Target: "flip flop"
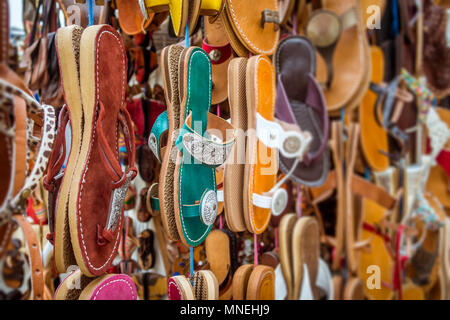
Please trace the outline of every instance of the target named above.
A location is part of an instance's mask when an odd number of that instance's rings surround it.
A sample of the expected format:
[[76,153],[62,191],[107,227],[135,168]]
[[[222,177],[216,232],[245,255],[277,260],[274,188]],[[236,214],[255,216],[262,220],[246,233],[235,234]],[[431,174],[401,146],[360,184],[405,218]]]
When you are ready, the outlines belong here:
[[[257,137],[258,133],[258,119],[265,120],[273,122],[275,113],[275,74],[273,66],[269,59],[264,56],[253,56],[248,60],[246,70],[247,114],[247,130],[256,130],[256,135],[248,135],[246,146],[246,161],[244,177],[244,216],[247,230],[253,233],[260,234],[266,229],[269,223],[272,211],[282,212],[287,202],[287,192],[279,193],[278,198],[268,196],[268,202],[269,206],[264,207],[259,202],[254,200],[267,193],[276,185],[278,166],[276,150],[269,148]],[[262,159],[260,155],[264,155],[266,159]]]
[[233,277],[232,286],[232,294],[233,300],[246,300],[247,291],[249,279],[251,274],[253,270],[253,265],[247,264],[245,265],[241,265],[235,272]]
[[[327,110],[322,91],[314,77],[316,66],[316,58],[313,45],[307,38],[299,36],[290,36],[280,41],[273,58],[277,76],[276,118],[288,123],[300,126],[301,130],[309,132],[313,137],[308,154],[304,158],[302,163],[297,164],[295,169],[289,178],[297,183],[311,187],[320,185],[324,183],[329,171],[328,140],[329,123]],[[286,174],[293,169],[294,159],[289,159],[280,155],[280,168]]]
[[57,300],[137,300],[137,292],[136,287],[133,281],[129,276],[122,274],[106,274],[97,278],[91,278],[82,274],[80,270],[76,270],[64,279],[56,290],[54,299]]
[[[180,131],[176,143],[178,150],[174,177],[175,215],[178,232],[183,243],[189,246],[196,246],[202,243],[210,231],[218,212],[217,190],[215,173],[214,169],[225,162],[233,146],[235,138],[234,127],[226,121],[208,112],[210,107],[211,97],[211,65],[209,57],[201,48],[191,47],[183,50],[180,60],[179,80],[181,100],[180,121]],[[192,186],[192,181],[196,181],[195,189]],[[211,134],[217,137],[216,142],[212,138]]]
[[322,59],[318,59],[317,72],[317,77],[320,83],[324,83],[324,94],[328,110],[335,113],[343,107],[351,110],[359,104],[368,87],[370,79],[370,58],[367,40],[364,33],[365,29],[362,17],[361,0],[355,0],[343,2],[338,0],[327,1],[325,7],[314,11],[310,16],[305,26],[305,34],[316,47]]
[[[376,121],[375,108],[376,104],[381,97],[379,99],[374,91],[368,90],[360,105],[359,113],[361,128],[361,143],[365,158],[370,168],[376,171],[383,171],[387,169],[389,165],[389,159],[386,155],[388,152],[388,138],[386,130]],[[372,72],[371,83],[379,84],[383,81],[384,73],[384,57],[383,52],[379,47],[373,46],[371,48]]]
[[289,173],[277,183],[278,162],[277,157],[277,148],[285,157],[295,158],[298,164],[308,150],[312,138],[309,133],[301,131],[298,127],[281,122],[275,122],[275,71],[271,62],[266,56],[258,55],[250,58],[247,63],[246,70],[246,79],[247,123],[246,163],[244,177],[244,217],[247,230],[253,233],[259,234],[266,230],[272,214],[279,215],[284,211],[288,201],[287,191],[280,186],[290,177]]
[[233,275],[238,266],[237,257],[237,246],[235,234],[226,229],[216,229],[211,231],[205,241],[205,245],[206,255],[210,269],[216,277],[219,284],[219,300],[231,300]]
[[257,265],[253,270],[249,278],[246,299],[249,300],[274,300],[275,294],[274,290],[275,288],[275,274],[273,268],[267,266],[261,265]]
[[[80,85],[83,104],[82,118],[84,122],[82,143],[71,183],[72,189],[69,195],[69,220],[71,241],[76,261],[83,274],[90,276],[101,275],[109,268],[117,252],[123,221],[123,201],[130,183],[138,173],[134,165],[134,133],[131,119],[125,107],[126,81],[126,56],[120,35],[109,25],[90,26],[83,32],[80,42]],[[119,161],[118,140],[119,128],[124,134],[129,166],[124,173]],[[106,135],[105,132],[115,132],[115,135]],[[114,62],[114,71],[110,66]]]
[[[249,51],[256,54],[272,55],[277,47],[280,31],[279,24],[278,1],[274,0],[264,0],[256,2],[230,0],[226,0],[226,10],[228,25],[230,25],[234,31],[234,37],[238,38],[243,46]],[[233,47],[233,41],[230,41],[232,45]]]

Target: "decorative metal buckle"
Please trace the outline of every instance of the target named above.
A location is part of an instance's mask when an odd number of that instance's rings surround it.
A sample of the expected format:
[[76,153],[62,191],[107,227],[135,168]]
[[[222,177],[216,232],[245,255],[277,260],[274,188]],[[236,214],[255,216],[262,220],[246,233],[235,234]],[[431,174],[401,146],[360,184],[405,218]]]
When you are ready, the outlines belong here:
[[217,49],[213,49],[213,50],[209,52],[209,55],[212,61],[215,62],[219,61],[222,56],[222,53]]
[[262,14],[261,21],[261,27],[264,29],[266,23],[274,23],[274,31],[278,31],[280,22],[279,14],[277,11],[273,11],[268,9],[266,9],[262,11],[261,16]]

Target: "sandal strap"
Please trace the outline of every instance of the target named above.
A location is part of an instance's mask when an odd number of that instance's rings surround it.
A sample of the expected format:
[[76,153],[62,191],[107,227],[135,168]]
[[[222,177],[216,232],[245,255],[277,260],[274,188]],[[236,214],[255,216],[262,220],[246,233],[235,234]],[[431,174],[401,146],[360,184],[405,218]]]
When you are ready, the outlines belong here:
[[125,144],[128,157],[129,168],[124,172],[122,172],[122,168],[120,162],[116,157],[107,140],[103,128],[102,121],[105,116],[105,108],[102,102],[100,101],[100,110],[97,122],[97,130],[98,142],[103,155],[101,158],[106,171],[110,176],[113,182],[114,187],[118,188],[123,186],[127,180],[133,180],[137,173],[137,170],[134,165],[135,149],[134,133],[131,119],[127,110],[122,106],[119,111],[118,116],[118,121],[121,125],[122,131],[124,135]]
[[[311,73],[308,76],[308,87],[306,101],[306,105],[314,109],[318,113],[321,118],[323,127],[322,140],[320,147],[314,152],[308,152],[303,156],[303,160],[307,165],[322,155],[326,148],[328,143],[329,127],[329,119],[328,114],[324,108],[325,104],[323,95],[320,86]],[[298,123],[293,113],[292,108],[285,90],[281,73],[278,77],[276,101],[276,115],[279,119],[298,126]]]
[[67,124],[71,121],[70,116],[70,112],[65,104],[60,111],[58,123],[58,127],[54,144],[54,151],[51,153],[48,164],[48,169],[47,174],[43,180],[43,184],[46,190],[51,192],[55,190],[55,178],[60,172],[64,164],[66,156],[66,150],[65,131]]
[[[236,131],[233,125],[221,118],[209,112],[207,114],[207,126],[206,131],[210,130],[220,135],[222,137],[206,132],[204,137],[198,134],[192,127],[192,113],[189,114],[182,128],[176,141],[176,145],[183,155],[183,161],[192,163],[190,157],[192,157],[203,165],[214,168],[218,167],[224,163],[232,151],[236,136]],[[223,143],[222,138],[228,138],[231,132],[231,138]]]
[[108,219],[104,227],[97,225],[97,244],[102,247],[113,240],[113,235],[112,231],[116,228],[121,213],[124,200],[131,182],[135,177],[137,173],[137,169],[134,165],[135,161],[135,144],[133,127],[130,115],[124,106],[120,107],[117,119],[121,126],[124,137],[128,160],[128,169],[123,173],[120,162],[111,148],[107,140],[103,130],[102,121],[105,116],[105,108],[102,102],[100,101],[99,115],[97,121],[97,133],[98,141],[102,154],[101,158],[106,171],[111,178],[113,189],[111,198],[112,202],[109,210]]
[[230,43],[225,44],[227,45],[219,46],[215,46],[207,43],[206,37],[203,41],[202,48],[209,56],[211,59],[211,64],[214,65],[218,65],[223,63],[229,59],[232,55],[233,53],[232,48]]
[[163,154],[162,149],[166,146],[162,146],[163,139],[166,135],[168,131],[169,127],[168,114],[167,110],[159,115],[155,121],[151,130],[148,141],[148,144],[151,150],[159,162],[162,162],[162,157],[161,157],[164,153]]

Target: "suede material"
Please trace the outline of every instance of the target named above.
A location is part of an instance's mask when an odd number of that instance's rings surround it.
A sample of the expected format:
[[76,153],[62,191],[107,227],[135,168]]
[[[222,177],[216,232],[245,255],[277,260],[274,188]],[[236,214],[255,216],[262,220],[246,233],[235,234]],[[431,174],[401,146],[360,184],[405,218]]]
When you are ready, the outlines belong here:
[[143,112],[141,99],[137,98],[127,101],[126,106],[126,107],[136,127],[136,131],[135,129],[136,134],[142,137],[144,135],[145,125],[145,119],[144,112]]
[[122,274],[118,275],[115,275],[108,277],[103,281],[100,282],[93,291],[91,295],[90,300],[137,300],[137,293],[135,284],[129,276]]
[[173,278],[170,278],[168,282],[168,294],[169,300],[183,300],[183,298],[179,288],[176,282]]
[[113,188],[112,183],[114,182],[105,169],[102,158],[103,156],[95,128],[98,129],[96,124],[100,101],[106,110],[103,122],[103,130],[108,143],[119,160],[118,141],[118,125],[117,120],[119,109],[124,103],[126,84],[126,56],[120,36],[110,26],[105,26],[97,34],[95,54],[98,58],[96,68],[98,74],[96,86],[98,90],[95,114],[92,124],[84,124],[93,126],[88,159],[82,174],[81,186],[78,198],[78,219],[77,223],[80,245],[84,259],[91,273],[97,275],[104,273],[112,262],[117,252],[119,238],[123,220],[123,210],[115,229],[112,232],[112,240],[100,247],[97,242],[97,225],[104,229],[107,222]]
[[[199,215],[192,217],[185,217],[187,212],[184,208],[184,205],[190,205],[199,204],[202,196],[205,191],[210,190],[216,191],[216,183],[215,170],[200,163],[194,163],[193,158],[189,159],[189,155],[185,152],[183,155],[185,163],[181,163],[179,167],[178,184],[178,188],[179,192],[178,197],[179,211],[181,223],[181,231],[188,245],[192,246],[196,246],[203,242],[210,231],[212,226],[206,226],[201,220]],[[187,73],[186,100],[184,115],[185,119],[192,111],[192,121],[194,131],[203,136],[206,130],[207,124],[207,113],[210,107],[212,83],[211,64],[209,56],[200,48],[195,48],[188,57],[186,75]],[[184,126],[184,119],[182,119],[180,126]]]

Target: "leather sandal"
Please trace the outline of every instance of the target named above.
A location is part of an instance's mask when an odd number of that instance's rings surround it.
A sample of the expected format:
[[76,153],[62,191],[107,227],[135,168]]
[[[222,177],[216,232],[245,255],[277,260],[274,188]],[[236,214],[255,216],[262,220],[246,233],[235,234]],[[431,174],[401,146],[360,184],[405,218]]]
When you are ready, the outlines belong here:
[[278,1],[274,0],[266,0],[255,2],[251,2],[231,0],[227,0],[225,7],[226,15],[222,16],[224,23],[225,29],[228,35],[231,45],[238,55],[244,57],[248,57],[248,51],[256,54],[269,55],[273,54],[277,46],[280,32],[279,22]]
[[271,214],[278,215],[284,211],[288,200],[287,191],[280,186],[290,177],[292,171],[279,181],[276,181],[278,168],[277,149],[286,157],[295,158],[297,163],[302,160],[309,147],[311,140],[311,135],[305,132],[301,132],[298,127],[275,121],[275,71],[273,65],[266,56],[258,55],[250,58],[247,63],[246,70],[246,90],[248,131],[246,149],[246,161],[244,181],[244,216],[247,230],[253,233],[260,234],[266,229],[270,221]]
[[[360,0],[344,2],[338,1],[327,1],[325,7],[314,11],[309,17],[305,27],[305,34],[315,46],[322,59],[318,60],[317,76],[320,83],[323,83],[326,103],[328,110],[335,113],[343,107],[352,109],[359,104],[368,87],[370,78],[370,60],[368,44],[364,33],[365,29],[362,17]],[[320,1],[312,1],[316,3]]]
[[[211,100],[211,66],[209,56],[200,48],[191,47],[183,50],[180,60],[179,78],[181,102],[179,134],[176,143],[178,151],[174,176],[175,214],[177,228],[182,242],[190,246],[196,246],[203,242],[210,231],[218,212],[217,188],[214,169],[223,164],[230,153],[234,143],[235,137],[234,127],[224,120],[208,112]],[[192,183],[195,179],[196,187],[192,189]]]
[[280,157],[280,168],[287,175],[291,169],[295,171],[289,177],[297,183],[308,186],[318,186],[324,183],[329,171],[328,140],[329,122],[326,106],[321,88],[315,79],[316,59],[313,45],[307,38],[298,36],[289,36],[281,41],[274,55],[273,59],[277,75],[276,118],[291,124],[298,125],[302,130],[311,133],[312,139],[309,152],[303,157],[303,161],[294,168],[295,158],[287,158],[282,155]]
[[[82,273],[88,276],[101,275],[108,269],[117,253],[118,245],[123,222],[123,201],[130,183],[136,175],[137,170],[134,166],[134,137],[131,119],[125,107],[126,81],[126,56],[121,38],[112,27],[106,25],[90,26],[83,32],[80,42],[80,87],[83,104],[82,115],[84,122],[81,146],[71,182],[72,188],[69,194],[68,213],[71,241],[74,255]],[[119,161],[118,146],[119,129],[124,134],[129,166],[124,172]],[[116,61],[116,67],[113,73],[110,68],[111,61]],[[104,200],[103,210],[99,210],[99,200]],[[108,131],[117,133],[107,135]]]

